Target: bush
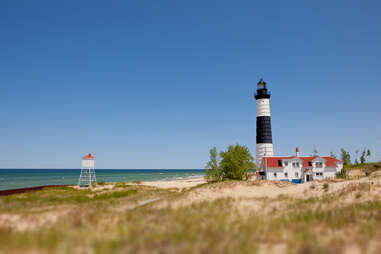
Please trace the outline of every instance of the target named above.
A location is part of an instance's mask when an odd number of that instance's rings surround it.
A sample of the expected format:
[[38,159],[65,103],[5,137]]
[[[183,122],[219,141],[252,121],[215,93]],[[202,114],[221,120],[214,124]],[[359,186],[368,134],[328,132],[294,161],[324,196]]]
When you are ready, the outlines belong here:
[[214,146],[210,151],[210,159],[206,166],[206,179],[212,182],[217,181],[221,181],[225,179],[238,180],[249,179],[248,171],[255,168],[254,159],[250,153],[248,147],[244,146],[238,144],[234,146],[232,145],[228,146],[227,151],[223,151],[219,154],[222,159],[220,160],[216,149]]
[[338,178],[347,179],[348,177],[348,170],[346,168],[342,168],[342,170],[336,173],[336,177]]
[[222,159],[220,163],[221,170],[223,174],[223,178],[237,180],[243,180],[244,176],[247,180],[247,173],[249,169],[255,168],[254,159],[250,153],[248,147],[237,144],[236,146],[230,145],[227,150],[228,151],[221,152],[220,155]]
[[329,184],[328,183],[324,183],[323,188],[325,191],[328,191],[329,187]]

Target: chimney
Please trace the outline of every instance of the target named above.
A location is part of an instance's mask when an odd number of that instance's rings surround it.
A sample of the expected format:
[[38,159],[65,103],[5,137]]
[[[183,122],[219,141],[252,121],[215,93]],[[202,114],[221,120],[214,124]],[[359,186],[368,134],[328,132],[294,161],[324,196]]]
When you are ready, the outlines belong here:
[[300,148],[296,147],[296,157],[299,157],[300,153],[299,155],[299,149]]

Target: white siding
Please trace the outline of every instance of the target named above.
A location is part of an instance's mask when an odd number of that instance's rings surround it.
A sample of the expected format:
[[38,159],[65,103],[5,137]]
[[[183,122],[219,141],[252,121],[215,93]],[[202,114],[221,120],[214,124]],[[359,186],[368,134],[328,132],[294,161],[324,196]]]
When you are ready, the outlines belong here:
[[[284,178],[284,173],[282,168],[269,168],[268,170],[267,168],[266,175],[266,179],[269,180],[283,180]],[[276,177],[275,175],[276,173]]]
[[[301,179],[302,175],[302,162],[301,160],[297,158],[292,158],[294,159],[288,159],[282,160],[282,162],[284,166],[284,173],[287,173],[287,178],[290,182],[293,179]],[[299,163],[299,165],[298,167],[294,167],[293,164],[293,162]],[[284,164],[287,163],[287,166]]]
[[337,169],[333,167],[328,167],[326,168],[325,168],[324,172],[324,176],[325,180],[327,178],[335,178],[336,176]]

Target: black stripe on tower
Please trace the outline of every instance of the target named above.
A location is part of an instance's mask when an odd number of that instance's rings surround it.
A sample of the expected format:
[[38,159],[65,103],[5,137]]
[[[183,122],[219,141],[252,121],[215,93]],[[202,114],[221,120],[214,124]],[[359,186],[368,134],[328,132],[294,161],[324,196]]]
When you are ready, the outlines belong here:
[[256,138],[256,142],[257,144],[264,143],[272,143],[272,139],[271,122],[271,117],[269,116],[258,116],[256,122],[257,120]]

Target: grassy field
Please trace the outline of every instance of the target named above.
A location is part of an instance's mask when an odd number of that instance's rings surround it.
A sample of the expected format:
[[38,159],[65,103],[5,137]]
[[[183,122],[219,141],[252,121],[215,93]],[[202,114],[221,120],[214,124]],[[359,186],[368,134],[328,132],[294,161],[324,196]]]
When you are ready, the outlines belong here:
[[[381,253],[381,201],[378,194],[381,187],[379,181],[370,180],[363,182],[355,182],[332,192],[334,183],[320,183],[309,185],[302,196],[282,195],[273,198],[263,197],[226,197],[185,203],[197,193],[234,188],[245,184],[247,188],[257,188],[244,182],[227,182],[204,185],[180,192],[176,189],[160,189],[134,184],[120,183],[109,189],[101,188],[97,191],[80,190],[69,187],[60,187],[20,194],[0,197],[0,253]],[[182,201],[184,205],[175,207],[170,204]]]

